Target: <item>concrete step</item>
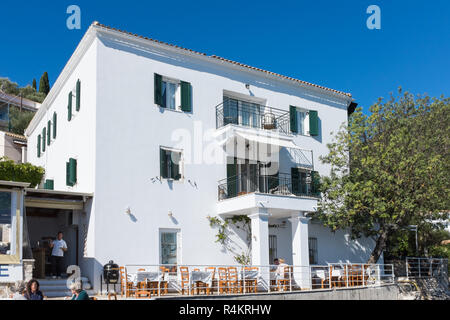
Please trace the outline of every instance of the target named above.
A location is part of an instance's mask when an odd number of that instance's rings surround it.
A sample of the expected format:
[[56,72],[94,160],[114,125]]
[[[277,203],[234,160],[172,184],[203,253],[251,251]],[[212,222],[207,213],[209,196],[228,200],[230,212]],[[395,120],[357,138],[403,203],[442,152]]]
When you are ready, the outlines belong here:
[[[46,278],[48,279],[38,279],[40,286],[61,286],[61,285],[65,286],[67,283],[67,279],[50,279]],[[84,277],[81,277],[82,283],[84,284],[89,282],[88,278]]]
[[[60,291],[51,291],[47,292],[43,290],[42,291],[44,295],[45,296],[51,298],[67,297],[71,297],[72,295],[71,291],[70,290]],[[95,294],[93,290],[86,290],[87,294],[90,296],[94,296]]]
[[[44,292],[55,291],[63,291],[68,290],[68,288],[66,284],[62,284],[64,285],[40,285],[40,290]],[[83,288],[84,290],[88,290],[92,289],[92,287],[90,283],[83,282]]]

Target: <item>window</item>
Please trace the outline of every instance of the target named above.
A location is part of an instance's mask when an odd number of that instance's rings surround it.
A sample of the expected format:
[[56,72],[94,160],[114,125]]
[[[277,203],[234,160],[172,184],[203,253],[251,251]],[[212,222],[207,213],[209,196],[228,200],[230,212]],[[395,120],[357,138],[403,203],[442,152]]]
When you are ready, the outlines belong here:
[[311,237],[308,239],[309,245],[309,263],[312,264],[317,264],[318,262],[318,257],[317,242],[317,238]]
[[0,192],[0,255],[15,255],[15,234],[16,230],[14,221],[15,219],[14,215],[16,211],[12,207],[12,194],[9,192]]
[[306,134],[305,125],[305,120],[307,116],[307,112],[299,109],[296,110],[297,124],[298,125],[297,132],[299,134],[304,135]]
[[176,151],[164,148],[160,148],[160,176],[163,178],[176,180],[180,180],[182,175],[181,174],[181,163],[182,155],[181,151]]
[[154,76],[154,102],[162,108],[166,108],[172,110],[177,110],[185,112],[191,112],[192,108],[192,90],[190,82],[181,81],[176,79],[167,78],[155,73]]
[[66,162],[66,185],[69,186],[74,186],[77,182],[77,160],[70,157],[69,162]]
[[160,232],[160,254],[161,264],[177,265],[177,247],[178,249],[177,242],[177,231],[169,231],[165,232]]
[[179,110],[180,108],[179,86],[179,83],[175,82],[176,81],[164,79],[162,82],[162,107],[172,110]]
[[224,96],[223,98],[224,102],[223,106],[224,126],[231,123],[256,128],[261,128],[261,120],[262,114],[261,112],[262,106],[258,104],[250,102],[235,99]]
[[277,236],[275,235],[269,235],[269,264],[273,264],[274,260],[274,259],[278,258],[277,255]]

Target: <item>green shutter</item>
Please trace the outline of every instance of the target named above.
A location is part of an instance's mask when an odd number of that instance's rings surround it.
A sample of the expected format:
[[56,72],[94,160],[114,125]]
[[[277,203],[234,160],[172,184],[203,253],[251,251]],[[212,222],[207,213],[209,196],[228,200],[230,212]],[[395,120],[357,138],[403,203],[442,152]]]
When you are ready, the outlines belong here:
[[76,111],[79,111],[80,109],[81,90],[81,85],[80,80],[77,80],[76,87]]
[[42,157],[41,156],[41,135],[38,135],[38,141],[37,146],[38,158]]
[[310,110],[309,113],[309,122],[310,126],[309,127],[309,131],[311,136],[318,136],[319,134],[318,111]]
[[300,173],[298,168],[291,168],[291,178],[292,188],[292,192],[294,195],[298,195],[300,192]]
[[191,93],[192,91],[191,84],[187,82],[181,81],[181,107],[182,111],[187,112],[191,112],[192,108],[192,100]]
[[72,186],[71,182],[70,181],[70,166],[69,162],[66,162],[66,185],[68,186]]
[[49,119],[47,129],[47,145],[50,145],[51,139],[51,122]]
[[320,176],[318,172],[316,171],[312,171],[311,174],[311,184],[312,182],[311,190],[312,194],[316,196],[320,196]]
[[[181,160],[179,156],[179,153],[174,152],[170,152],[171,158],[170,157],[171,173],[171,178],[175,180],[181,180],[180,167],[179,161]],[[174,161],[174,159],[178,159],[178,161]]]
[[52,180],[46,180],[44,184],[44,189],[49,190],[54,190],[54,181]]
[[53,115],[53,139],[56,139],[57,133],[57,116],[56,111]]
[[290,106],[290,129],[292,133],[298,133],[297,115],[297,108],[294,106]]
[[72,92],[70,92],[68,96],[68,121],[71,121],[72,117]]
[[69,181],[73,187],[77,182],[77,160],[72,158],[70,158],[69,161]]
[[158,74],[155,73],[154,76],[154,103],[160,106],[162,106],[162,76]]
[[160,176],[163,178],[168,178],[168,168],[167,161],[166,150],[160,148]]
[[227,191],[228,195],[227,198],[231,198],[237,196],[238,178],[236,175],[237,173],[237,160],[235,157],[233,163],[228,163],[227,161]]
[[42,130],[42,151],[45,152],[46,148],[46,130],[45,126]]

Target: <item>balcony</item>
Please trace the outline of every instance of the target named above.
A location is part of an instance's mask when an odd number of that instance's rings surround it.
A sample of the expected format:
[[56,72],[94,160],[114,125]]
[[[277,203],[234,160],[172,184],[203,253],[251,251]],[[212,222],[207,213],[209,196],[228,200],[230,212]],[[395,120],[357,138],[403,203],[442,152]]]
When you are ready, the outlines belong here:
[[256,173],[250,175],[242,174],[227,178],[219,181],[218,192],[218,200],[220,201],[236,197],[250,193],[257,193],[286,196],[309,197],[319,198],[320,194],[313,183],[311,178],[302,179],[300,178],[292,178],[291,174],[279,173],[277,176],[273,175],[264,175]]
[[263,206],[270,212],[273,217],[282,217],[289,216],[292,212],[300,210],[310,212],[315,210],[320,193],[316,189],[314,181],[310,176],[306,177],[293,177],[289,174],[281,173],[271,176],[254,173],[250,175],[246,174],[242,174],[227,178],[219,181],[218,190],[218,214],[227,215],[243,215],[250,214],[255,208]]
[[251,128],[267,130],[267,131],[276,132],[288,135],[290,134],[290,115],[288,111],[239,100],[230,98],[224,98],[224,101],[216,107],[216,128],[218,129],[227,125],[230,124]]

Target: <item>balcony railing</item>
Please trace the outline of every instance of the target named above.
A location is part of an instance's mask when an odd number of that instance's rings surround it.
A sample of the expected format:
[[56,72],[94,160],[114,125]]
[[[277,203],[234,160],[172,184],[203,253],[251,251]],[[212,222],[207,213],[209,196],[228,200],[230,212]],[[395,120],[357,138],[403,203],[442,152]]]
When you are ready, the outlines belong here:
[[320,197],[320,192],[318,192],[318,186],[314,184],[312,179],[303,179],[292,178],[291,174],[281,173],[277,175],[264,175],[257,173],[251,174],[241,174],[220,180],[218,187],[218,197],[219,201],[232,198],[254,192],[277,195],[293,196],[304,197],[304,196],[317,198]]
[[281,133],[288,134],[290,133],[290,115],[288,111],[238,100],[229,98],[225,98],[223,102],[216,107],[216,128],[220,128],[229,124],[234,124],[242,126],[267,130],[274,131]]

